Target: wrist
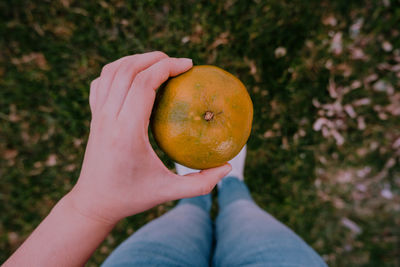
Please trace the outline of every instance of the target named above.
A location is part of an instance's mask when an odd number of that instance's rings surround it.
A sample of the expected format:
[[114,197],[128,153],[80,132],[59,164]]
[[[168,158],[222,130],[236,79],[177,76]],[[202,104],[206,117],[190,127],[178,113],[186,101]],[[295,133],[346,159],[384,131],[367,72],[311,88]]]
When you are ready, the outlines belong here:
[[61,199],[57,204],[55,208],[62,209],[64,213],[70,216],[78,217],[82,220],[87,221],[85,222],[95,224],[105,228],[109,228],[111,229],[117,224],[119,220],[115,220],[108,218],[103,217],[95,212],[96,207],[91,206],[91,204],[84,201],[84,199],[80,198],[74,188]]
[[16,266],[83,266],[98,246],[110,232],[114,226],[81,213],[74,203],[74,199],[68,192],[54,207],[49,214],[22,245],[18,249],[10,258],[5,265]]

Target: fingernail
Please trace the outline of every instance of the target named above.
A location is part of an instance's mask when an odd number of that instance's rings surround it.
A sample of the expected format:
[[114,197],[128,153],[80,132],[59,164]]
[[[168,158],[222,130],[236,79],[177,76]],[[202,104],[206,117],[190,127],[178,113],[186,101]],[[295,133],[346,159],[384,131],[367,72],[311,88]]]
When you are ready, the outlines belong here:
[[192,59],[188,58],[180,58],[181,62],[185,64],[193,64],[193,63]]

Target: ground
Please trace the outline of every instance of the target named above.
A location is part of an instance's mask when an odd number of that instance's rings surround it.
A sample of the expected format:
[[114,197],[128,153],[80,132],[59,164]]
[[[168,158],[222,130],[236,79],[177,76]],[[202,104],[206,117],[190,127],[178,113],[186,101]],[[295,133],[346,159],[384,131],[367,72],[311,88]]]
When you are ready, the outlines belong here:
[[[161,50],[172,56],[193,58],[195,65],[212,64],[223,68],[239,77],[247,87],[254,104],[254,123],[249,141],[245,178],[255,200],[259,205],[294,230],[320,254],[330,266],[400,266],[400,260],[400,162],[400,30],[400,5],[397,0],[331,1],[270,0],[238,1],[133,1],[129,4],[124,1],[18,1],[0,1],[0,128],[0,262],[4,261],[39,223],[55,204],[74,184],[78,176],[88,134],[90,118],[88,99],[90,81],[97,77],[103,65],[122,56],[154,50]],[[88,266],[98,266],[118,244],[141,226],[172,208],[175,203],[167,203],[121,221],[90,259]],[[155,147],[163,161],[172,169],[173,163]],[[214,205],[213,216],[218,211]]]

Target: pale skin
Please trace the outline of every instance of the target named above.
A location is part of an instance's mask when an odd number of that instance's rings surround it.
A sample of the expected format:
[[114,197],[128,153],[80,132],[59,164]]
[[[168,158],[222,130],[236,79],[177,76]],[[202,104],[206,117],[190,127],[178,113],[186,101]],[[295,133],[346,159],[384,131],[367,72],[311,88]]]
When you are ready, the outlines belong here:
[[2,266],[82,266],[117,223],[123,218],[142,212],[163,202],[202,195],[209,193],[214,187],[231,169],[230,164],[184,176],[180,176],[168,170],[157,156],[149,143],[148,134],[149,120],[155,98],[157,88],[171,76],[175,76],[192,68],[192,60],[184,58],[172,58],[161,52],[149,52],[125,57],[106,65],[102,70],[101,75],[91,83],[89,100],[92,114],[90,133],[80,175],[77,184],[55,206],[48,215],[9,259]]

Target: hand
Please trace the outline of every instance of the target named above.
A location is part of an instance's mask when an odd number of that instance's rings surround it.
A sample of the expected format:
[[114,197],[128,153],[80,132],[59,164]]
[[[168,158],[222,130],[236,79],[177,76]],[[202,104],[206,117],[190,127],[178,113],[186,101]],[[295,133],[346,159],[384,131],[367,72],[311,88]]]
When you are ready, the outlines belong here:
[[172,200],[196,196],[209,193],[220,179],[226,175],[231,169],[229,163],[219,167],[184,176],[177,175],[168,170],[154,152],[149,142],[148,135],[149,120],[155,98],[157,88],[171,76],[175,76],[188,70],[192,67],[192,60],[184,58],[171,58],[160,51],[124,57],[107,65],[103,68],[100,76],[91,83],[90,92],[90,105],[92,114],[91,129],[80,176],[76,185],[67,196],[74,206],[80,213],[93,219],[112,224],[123,218],[143,211],[161,203]]

